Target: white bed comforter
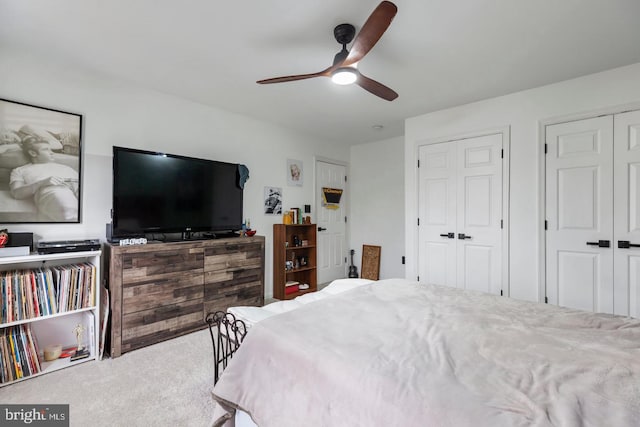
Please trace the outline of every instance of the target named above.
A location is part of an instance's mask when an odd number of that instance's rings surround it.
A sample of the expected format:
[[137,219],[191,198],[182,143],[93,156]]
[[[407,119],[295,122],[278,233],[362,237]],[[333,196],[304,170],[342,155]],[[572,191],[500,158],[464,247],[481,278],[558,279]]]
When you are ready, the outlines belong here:
[[213,391],[216,404],[214,426],[223,425],[237,407],[247,411],[259,427],[316,426],[338,427],[455,426],[640,426],[640,320],[594,314],[449,288],[423,285],[398,279],[377,282],[314,302],[255,324]]
[[271,303],[262,307],[248,306],[236,306],[230,307],[226,310],[237,318],[243,321],[248,329],[255,324],[272,316],[296,309],[302,305],[317,301],[355,288],[373,282],[373,280],[359,278],[355,279],[339,279],[335,280],[319,291],[307,293],[290,300],[284,300]]

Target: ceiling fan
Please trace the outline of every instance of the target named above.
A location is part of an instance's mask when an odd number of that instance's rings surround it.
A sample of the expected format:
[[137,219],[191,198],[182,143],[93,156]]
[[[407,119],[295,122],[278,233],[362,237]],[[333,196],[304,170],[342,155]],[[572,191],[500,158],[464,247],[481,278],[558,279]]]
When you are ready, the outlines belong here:
[[[334,56],[333,65],[322,71],[314,73],[271,78],[257,81],[258,84],[267,84],[287,82],[317,77],[331,77],[336,84],[349,84],[354,83],[371,93],[388,101],[392,101],[399,96],[396,92],[384,85],[363,75],[357,68],[357,64],[375,45],[390,25],[397,12],[396,5],[388,1],[382,1],[370,15],[357,36],[355,36],[355,27],[350,24],[341,24],[335,27],[334,35],[338,43],[342,44],[342,50]],[[349,52],[346,47],[353,39],[353,44]]]

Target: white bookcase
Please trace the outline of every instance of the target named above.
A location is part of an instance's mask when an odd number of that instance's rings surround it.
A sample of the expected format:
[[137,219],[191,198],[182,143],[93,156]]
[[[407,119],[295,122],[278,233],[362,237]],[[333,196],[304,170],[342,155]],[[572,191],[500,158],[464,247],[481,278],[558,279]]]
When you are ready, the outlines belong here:
[[[48,315],[5,323],[0,323],[0,334],[6,328],[19,325],[29,324],[31,328],[31,334],[37,343],[41,368],[41,372],[12,381],[0,383],[0,387],[31,378],[50,372],[89,361],[98,360],[99,351],[100,323],[100,315],[99,311],[101,283],[100,277],[101,257],[101,251],[85,251],[43,255],[33,255],[10,257],[0,257],[0,274],[10,270],[25,270],[85,263],[92,263],[95,267],[95,306]],[[85,327],[83,342],[85,346],[89,347],[90,353],[89,357],[71,362],[70,357],[60,358],[50,362],[44,362],[43,351],[46,346],[54,344],[61,344],[63,348],[76,345],[77,341],[73,329],[80,323]]]

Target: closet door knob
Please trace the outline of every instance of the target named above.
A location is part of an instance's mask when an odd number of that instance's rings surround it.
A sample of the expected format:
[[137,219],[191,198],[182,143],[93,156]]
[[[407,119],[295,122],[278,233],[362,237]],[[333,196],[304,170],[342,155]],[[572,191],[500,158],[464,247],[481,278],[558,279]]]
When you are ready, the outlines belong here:
[[628,241],[619,240],[618,243],[618,248],[627,249],[633,247],[640,247],[640,244],[635,244],[631,243]]
[[450,239],[456,238],[455,237],[455,233],[449,232],[451,233],[441,234],[439,235],[442,237],[446,237]]
[[318,231],[324,231],[327,229],[323,227],[318,227]]
[[458,239],[462,240],[467,239],[471,239],[472,237],[473,236],[468,236],[463,233],[459,233],[458,235]]
[[596,246],[603,248],[609,248],[610,246],[610,241],[608,240],[600,240],[596,242],[586,242],[587,245]]

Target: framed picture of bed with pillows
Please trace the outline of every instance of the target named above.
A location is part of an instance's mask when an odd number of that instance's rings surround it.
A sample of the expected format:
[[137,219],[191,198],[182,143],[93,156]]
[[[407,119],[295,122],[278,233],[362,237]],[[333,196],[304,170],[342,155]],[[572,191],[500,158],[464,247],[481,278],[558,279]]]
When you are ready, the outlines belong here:
[[0,223],[80,223],[81,189],[81,139],[82,115],[27,104],[0,98]]

